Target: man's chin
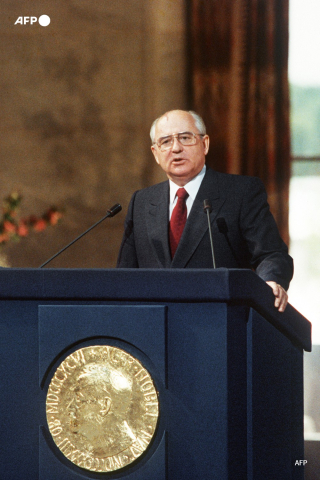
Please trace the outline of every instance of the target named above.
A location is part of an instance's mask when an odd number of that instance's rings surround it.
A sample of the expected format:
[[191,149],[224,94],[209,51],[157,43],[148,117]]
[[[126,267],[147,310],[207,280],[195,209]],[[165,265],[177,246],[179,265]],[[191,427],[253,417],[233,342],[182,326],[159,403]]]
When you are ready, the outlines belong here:
[[193,175],[189,172],[182,169],[178,169],[178,170],[171,171],[170,174],[167,175],[169,179],[181,187],[183,186],[191,180],[196,175]]
[[187,166],[186,162],[182,161],[184,162],[178,163],[172,163],[171,165],[170,172],[172,175],[181,176],[192,176],[192,172],[190,172],[190,170]]

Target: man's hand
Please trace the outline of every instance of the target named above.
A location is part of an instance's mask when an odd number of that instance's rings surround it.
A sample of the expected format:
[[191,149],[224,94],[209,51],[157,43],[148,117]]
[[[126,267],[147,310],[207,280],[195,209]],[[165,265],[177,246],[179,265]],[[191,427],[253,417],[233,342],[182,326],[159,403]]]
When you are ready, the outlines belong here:
[[282,286],[273,281],[267,281],[266,283],[272,288],[274,296],[275,296],[275,302],[274,304],[276,308],[277,308],[279,312],[284,312],[285,309],[288,302],[288,295],[287,293]]

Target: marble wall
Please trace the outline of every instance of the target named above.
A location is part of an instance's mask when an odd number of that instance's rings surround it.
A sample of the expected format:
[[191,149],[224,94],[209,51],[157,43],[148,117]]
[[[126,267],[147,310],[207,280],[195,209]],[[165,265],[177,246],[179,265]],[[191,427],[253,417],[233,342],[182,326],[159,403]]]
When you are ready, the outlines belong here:
[[[0,193],[1,199],[13,191],[19,191],[24,197],[20,215],[25,216],[31,214],[39,215],[52,204],[65,208],[65,214],[61,225],[30,236],[16,244],[7,244],[1,251],[12,267],[37,267],[57,251],[104,215],[107,209],[118,201],[124,210],[116,217],[110,218],[51,263],[52,267],[114,268],[121,237],[126,208],[133,192],[163,179],[163,175],[154,161],[150,150],[149,129],[154,118],[170,108],[185,108],[187,104],[187,89],[185,51],[186,45],[186,14],[183,0],[33,0],[1,0],[0,41],[0,90],[1,102],[0,125]],[[38,16],[47,14],[51,20],[50,26],[42,27],[38,22],[14,25],[19,16]]]

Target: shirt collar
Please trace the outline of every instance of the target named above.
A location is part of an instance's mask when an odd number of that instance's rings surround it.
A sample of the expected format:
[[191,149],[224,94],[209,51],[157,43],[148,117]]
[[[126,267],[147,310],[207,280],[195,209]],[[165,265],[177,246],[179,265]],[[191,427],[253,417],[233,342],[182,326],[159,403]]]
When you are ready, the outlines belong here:
[[[200,187],[202,181],[206,172],[206,165],[204,165],[202,170],[199,172],[197,176],[196,176],[184,186],[185,190],[188,192],[189,196],[192,200],[194,200],[197,194]],[[170,203],[171,205],[174,201],[176,196],[177,189],[182,188],[176,184],[171,180],[169,178],[170,192]]]

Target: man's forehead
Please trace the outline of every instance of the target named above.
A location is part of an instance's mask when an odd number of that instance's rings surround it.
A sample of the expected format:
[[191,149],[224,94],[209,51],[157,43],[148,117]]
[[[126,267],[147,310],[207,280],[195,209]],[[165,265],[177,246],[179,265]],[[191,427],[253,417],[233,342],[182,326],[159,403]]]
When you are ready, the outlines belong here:
[[194,118],[187,112],[179,110],[175,110],[166,113],[159,119],[156,125],[156,130],[160,133],[168,133],[166,134],[174,133],[178,133],[190,127],[195,128],[195,123]]

